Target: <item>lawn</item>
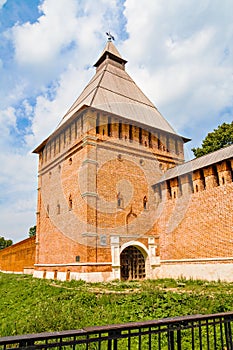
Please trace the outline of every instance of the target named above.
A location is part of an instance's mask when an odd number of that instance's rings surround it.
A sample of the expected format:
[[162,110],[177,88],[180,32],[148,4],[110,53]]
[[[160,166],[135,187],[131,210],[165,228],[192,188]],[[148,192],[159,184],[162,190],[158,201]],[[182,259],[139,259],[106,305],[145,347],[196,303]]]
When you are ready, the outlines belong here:
[[0,274],[0,336],[49,331],[57,331],[71,329],[79,329],[85,326],[101,325],[139,321],[194,314],[208,314],[229,311],[233,310],[233,283],[213,282],[186,280],[175,280],[169,279],[122,282],[116,281],[109,283],[88,283],[80,281],[63,282],[59,281],[36,279],[28,275]]

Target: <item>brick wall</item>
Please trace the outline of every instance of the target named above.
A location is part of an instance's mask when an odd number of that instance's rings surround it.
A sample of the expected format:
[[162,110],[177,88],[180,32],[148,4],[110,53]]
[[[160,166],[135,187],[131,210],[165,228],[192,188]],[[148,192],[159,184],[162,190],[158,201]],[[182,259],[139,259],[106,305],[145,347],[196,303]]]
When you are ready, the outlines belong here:
[[30,272],[34,269],[36,245],[35,244],[35,237],[31,237],[4,249],[0,251],[0,271],[17,272]]
[[[157,257],[160,256],[160,262],[185,259],[200,259],[232,257],[233,239],[233,216],[231,203],[233,199],[232,166],[229,161],[214,165],[162,182],[164,170],[183,162],[182,140],[162,132],[156,132],[152,135],[149,130],[141,130],[136,125],[132,126],[132,139],[130,131],[131,127],[115,117],[109,117],[88,109],[81,116],[71,120],[71,125],[64,125],[64,130],[52,137],[41,151],[39,171],[39,186],[38,202],[36,270],[41,273],[36,276],[51,278],[67,278],[75,272],[79,273],[78,278],[82,278],[84,274],[105,272],[109,278],[112,266],[111,239],[114,235],[119,238],[119,248],[130,242],[141,242],[145,248],[149,250],[149,240],[153,237]],[[160,185],[153,189],[153,185],[160,181]],[[144,208],[144,197],[148,200]],[[111,126],[107,124],[111,118]]]
[[[183,154],[175,149],[175,144],[181,144],[183,139],[172,140],[172,136],[161,132],[162,139],[159,146],[158,139],[158,133],[153,134],[146,130],[141,130],[141,143],[139,139],[139,127],[133,126],[132,135],[133,141],[129,136],[129,125],[124,123],[115,117],[109,117],[90,109],[70,121],[71,126],[67,125],[58,133],[49,139],[40,154],[37,229],[37,246],[36,269],[43,269],[43,264],[67,264],[63,268],[64,272],[68,265],[76,262],[76,256],[80,257],[79,262],[111,262],[110,235],[137,235],[138,239],[146,234],[153,235],[153,217],[149,216],[149,211],[143,209],[143,199],[146,195],[150,210],[154,205],[154,196],[152,185],[163,173],[160,164],[166,169],[172,165],[182,162]],[[117,207],[117,193],[122,195],[122,207]],[[162,143],[169,144],[170,150]],[[72,201],[72,208],[70,208],[70,197]],[[110,120],[112,125],[107,125]],[[170,142],[166,141],[169,136]]]
[[188,195],[166,200],[166,201],[159,204],[162,209],[160,218],[156,222],[160,236],[160,256],[161,260],[185,259],[212,258],[232,257],[233,247],[233,212],[232,208],[233,198],[233,182],[215,187]]

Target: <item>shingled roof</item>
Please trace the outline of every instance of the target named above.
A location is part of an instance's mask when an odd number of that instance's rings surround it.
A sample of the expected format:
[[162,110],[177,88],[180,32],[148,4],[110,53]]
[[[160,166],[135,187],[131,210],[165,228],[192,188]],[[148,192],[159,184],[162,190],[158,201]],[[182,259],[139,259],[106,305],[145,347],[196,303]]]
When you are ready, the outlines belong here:
[[90,106],[124,118],[124,119],[157,129],[162,130],[169,133],[176,134],[174,130],[148,98],[144,94],[125,70],[125,64],[127,61],[123,59],[114,45],[111,41],[108,41],[100,57],[94,66],[96,67],[96,73],[77,99],[65,115],[58,127],[60,127],[64,123],[84,106]]
[[169,169],[164,173],[162,177],[158,183],[177,177],[190,173],[196,170],[204,168],[213,164],[215,164],[225,160],[231,159],[233,156],[233,145],[231,145],[227,147],[224,147],[218,150],[208,154],[194,159],[186,162],[182,164]]

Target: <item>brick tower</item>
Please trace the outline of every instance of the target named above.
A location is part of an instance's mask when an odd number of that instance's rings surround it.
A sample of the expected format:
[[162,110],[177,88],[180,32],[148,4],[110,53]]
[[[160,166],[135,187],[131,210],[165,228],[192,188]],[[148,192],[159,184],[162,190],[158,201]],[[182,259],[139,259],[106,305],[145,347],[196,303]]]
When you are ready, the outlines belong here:
[[138,87],[125,70],[126,61],[121,56],[112,42],[108,40],[105,48],[95,65],[96,73],[64,117],[55,131],[33,151],[39,155],[38,197],[35,277],[66,280],[73,279],[83,279],[89,281],[100,281],[116,279],[136,279],[152,276],[152,270],[159,262],[159,233],[155,224],[158,213],[158,204],[165,188],[152,186],[157,182],[163,182],[164,171],[184,162],[183,145],[187,140],[178,135]]

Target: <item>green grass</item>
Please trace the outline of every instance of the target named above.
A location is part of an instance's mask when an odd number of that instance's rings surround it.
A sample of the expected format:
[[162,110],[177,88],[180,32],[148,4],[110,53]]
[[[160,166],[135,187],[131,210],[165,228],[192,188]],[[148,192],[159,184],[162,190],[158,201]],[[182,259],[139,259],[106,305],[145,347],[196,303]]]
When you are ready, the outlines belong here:
[[109,283],[86,283],[82,281],[61,282],[57,281],[36,279],[26,275],[0,274],[0,336],[42,332],[47,331],[57,331],[71,329],[79,329],[85,326],[101,325],[139,321],[194,314],[205,314],[229,311],[233,310],[233,283],[228,283],[185,280],[174,280],[170,279],[123,282],[116,281]]

